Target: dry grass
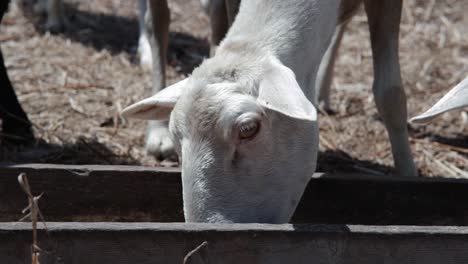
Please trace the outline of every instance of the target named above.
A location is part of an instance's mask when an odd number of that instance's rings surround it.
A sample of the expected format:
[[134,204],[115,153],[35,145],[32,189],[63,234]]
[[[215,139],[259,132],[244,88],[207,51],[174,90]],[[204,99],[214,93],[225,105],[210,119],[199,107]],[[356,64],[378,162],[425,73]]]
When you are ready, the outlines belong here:
[[[129,164],[157,165],[153,159],[145,157],[142,147],[144,139],[145,122],[119,119],[117,113],[121,108],[150,94],[151,77],[148,71],[138,66],[134,52],[137,40],[136,1],[103,0],[91,1],[67,1],[73,28],[60,35],[41,34],[16,10],[12,9],[6,17],[0,30],[0,40],[10,75],[20,99],[35,126],[35,133],[41,140],[36,149],[0,149],[0,158],[13,161],[62,163]],[[390,148],[383,125],[378,119],[370,88],[372,81],[372,62],[366,18],[362,10],[351,22],[345,35],[336,68],[332,92],[332,107],[338,112],[332,116],[321,115],[321,151],[319,171],[352,171],[376,173],[388,173],[392,164]],[[403,79],[408,98],[409,116],[421,113],[468,74],[468,33],[467,2],[462,0],[405,0],[401,30],[400,54]],[[466,110],[444,115],[431,125],[412,127],[411,142],[417,164],[424,176],[466,177],[468,166],[468,118]],[[207,17],[203,14],[197,0],[188,1],[171,0],[171,31],[185,34],[172,34],[168,74],[168,83],[174,82],[191,70],[206,52],[209,30]]]

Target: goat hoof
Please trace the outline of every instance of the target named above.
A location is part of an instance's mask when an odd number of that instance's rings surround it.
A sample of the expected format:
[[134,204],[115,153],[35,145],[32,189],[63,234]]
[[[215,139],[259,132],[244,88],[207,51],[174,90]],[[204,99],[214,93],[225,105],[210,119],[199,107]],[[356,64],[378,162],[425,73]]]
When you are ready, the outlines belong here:
[[150,130],[147,138],[146,145],[146,151],[148,155],[154,156],[157,161],[161,161],[178,162],[178,157],[176,151],[175,153],[174,145],[168,131],[167,127],[155,127]]

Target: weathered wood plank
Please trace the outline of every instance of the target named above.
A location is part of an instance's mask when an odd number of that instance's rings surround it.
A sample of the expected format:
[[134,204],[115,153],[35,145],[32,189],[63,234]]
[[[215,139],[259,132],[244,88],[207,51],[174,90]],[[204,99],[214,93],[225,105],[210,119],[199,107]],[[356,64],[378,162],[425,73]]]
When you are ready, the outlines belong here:
[[[15,179],[20,172],[27,172],[33,191],[37,193],[44,192],[40,205],[47,220],[52,221],[138,221],[183,222],[180,173],[177,169],[159,169],[145,167],[125,166],[27,164],[21,165],[0,167],[0,221],[15,221],[21,217],[20,210],[26,206],[26,198]],[[426,225],[468,225],[468,181],[451,179],[398,179],[365,175],[315,174],[306,191],[293,219],[295,223],[375,224]]]
[[154,169],[145,167],[129,166],[72,165],[32,164],[27,164],[15,166],[0,167],[0,192],[2,196],[0,203],[0,221],[15,221],[21,216],[20,212],[27,204],[27,200],[17,181],[18,173],[25,172],[28,176],[32,190],[36,194],[45,192],[39,203],[42,211],[47,220],[72,221],[138,221],[183,222],[181,194],[180,172],[175,169]]
[[[384,263],[413,264],[417,263],[432,264],[463,264],[468,262],[468,227],[445,227],[381,226],[325,225],[276,225],[242,224],[228,225],[141,223],[48,223],[50,238],[45,235],[44,231],[39,231],[39,244],[43,251],[41,263],[95,263],[106,264],[137,263],[141,264],[172,263],[181,263],[186,254],[205,241],[207,245],[194,254],[194,261],[188,263],[266,263],[270,264],[279,263]],[[17,264],[30,263],[30,251],[31,231],[30,224],[22,223],[0,223],[0,257],[2,263]]]

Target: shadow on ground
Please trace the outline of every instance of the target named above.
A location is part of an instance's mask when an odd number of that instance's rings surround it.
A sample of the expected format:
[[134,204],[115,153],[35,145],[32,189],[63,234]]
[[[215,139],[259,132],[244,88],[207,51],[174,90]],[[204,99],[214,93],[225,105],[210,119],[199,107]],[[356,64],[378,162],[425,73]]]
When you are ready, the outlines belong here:
[[[92,47],[97,50],[101,50],[105,49],[114,54],[122,52],[126,52],[133,55],[132,60],[136,62],[136,53],[138,42],[138,21],[134,18],[123,17],[110,14],[94,13],[77,9],[76,5],[64,3],[68,21],[66,29],[59,34],[73,41]],[[197,38],[185,33],[175,32],[170,32],[169,37],[169,45],[167,57],[168,64],[172,66],[179,72],[184,74],[188,74],[203,61],[203,59],[209,56],[209,43],[207,39],[203,39]],[[42,22],[36,23],[36,29],[40,32],[45,33],[41,28]]]
[[118,165],[141,165],[138,161],[128,155],[124,156],[117,155],[105,145],[91,139],[79,138],[74,144],[66,143],[62,145],[48,144],[41,140],[39,140],[34,146],[25,146],[21,147],[8,145],[0,145],[0,161],[3,163],[37,163],[74,164],[78,165],[87,164]]
[[418,139],[426,139],[431,142],[435,142],[439,143],[453,147],[459,148],[468,149],[468,135],[464,134],[456,129],[461,129],[456,127],[455,126],[455,130],[452,126],[450,129],[444,129],[443,132],[449,134],[450,136],[440,134],[429,131],[426,127],[422,126],[409,126],[410,137]]
[[462,134],[456,135],[452,137],[447,137],[435,134],[436,135],[428,135],[427,138],[431,141],[436,142],[454,147],[468,149],[468,136]]
[[328,150],[326,151],[320,151],[318,155],[317,168],[318,172],[334,173],[338,172],[351,173],[374,174],[379,175],[390,175],[393,171],[393,167],[386,166],[366,160],[360,160],[352,157],[348,154],[342,151],[336,150],[334,151]]

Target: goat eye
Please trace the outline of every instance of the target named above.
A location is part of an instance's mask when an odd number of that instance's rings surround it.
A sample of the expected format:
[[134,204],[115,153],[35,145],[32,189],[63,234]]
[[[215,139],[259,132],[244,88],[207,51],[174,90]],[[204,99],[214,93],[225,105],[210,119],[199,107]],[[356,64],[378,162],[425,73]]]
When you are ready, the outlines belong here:
[[250,139],[256,136],[259,131],[260,127],[260,125],[258,121],[255,121],[251,122],[241,125],[239,129],[239,137],[241,140]]

